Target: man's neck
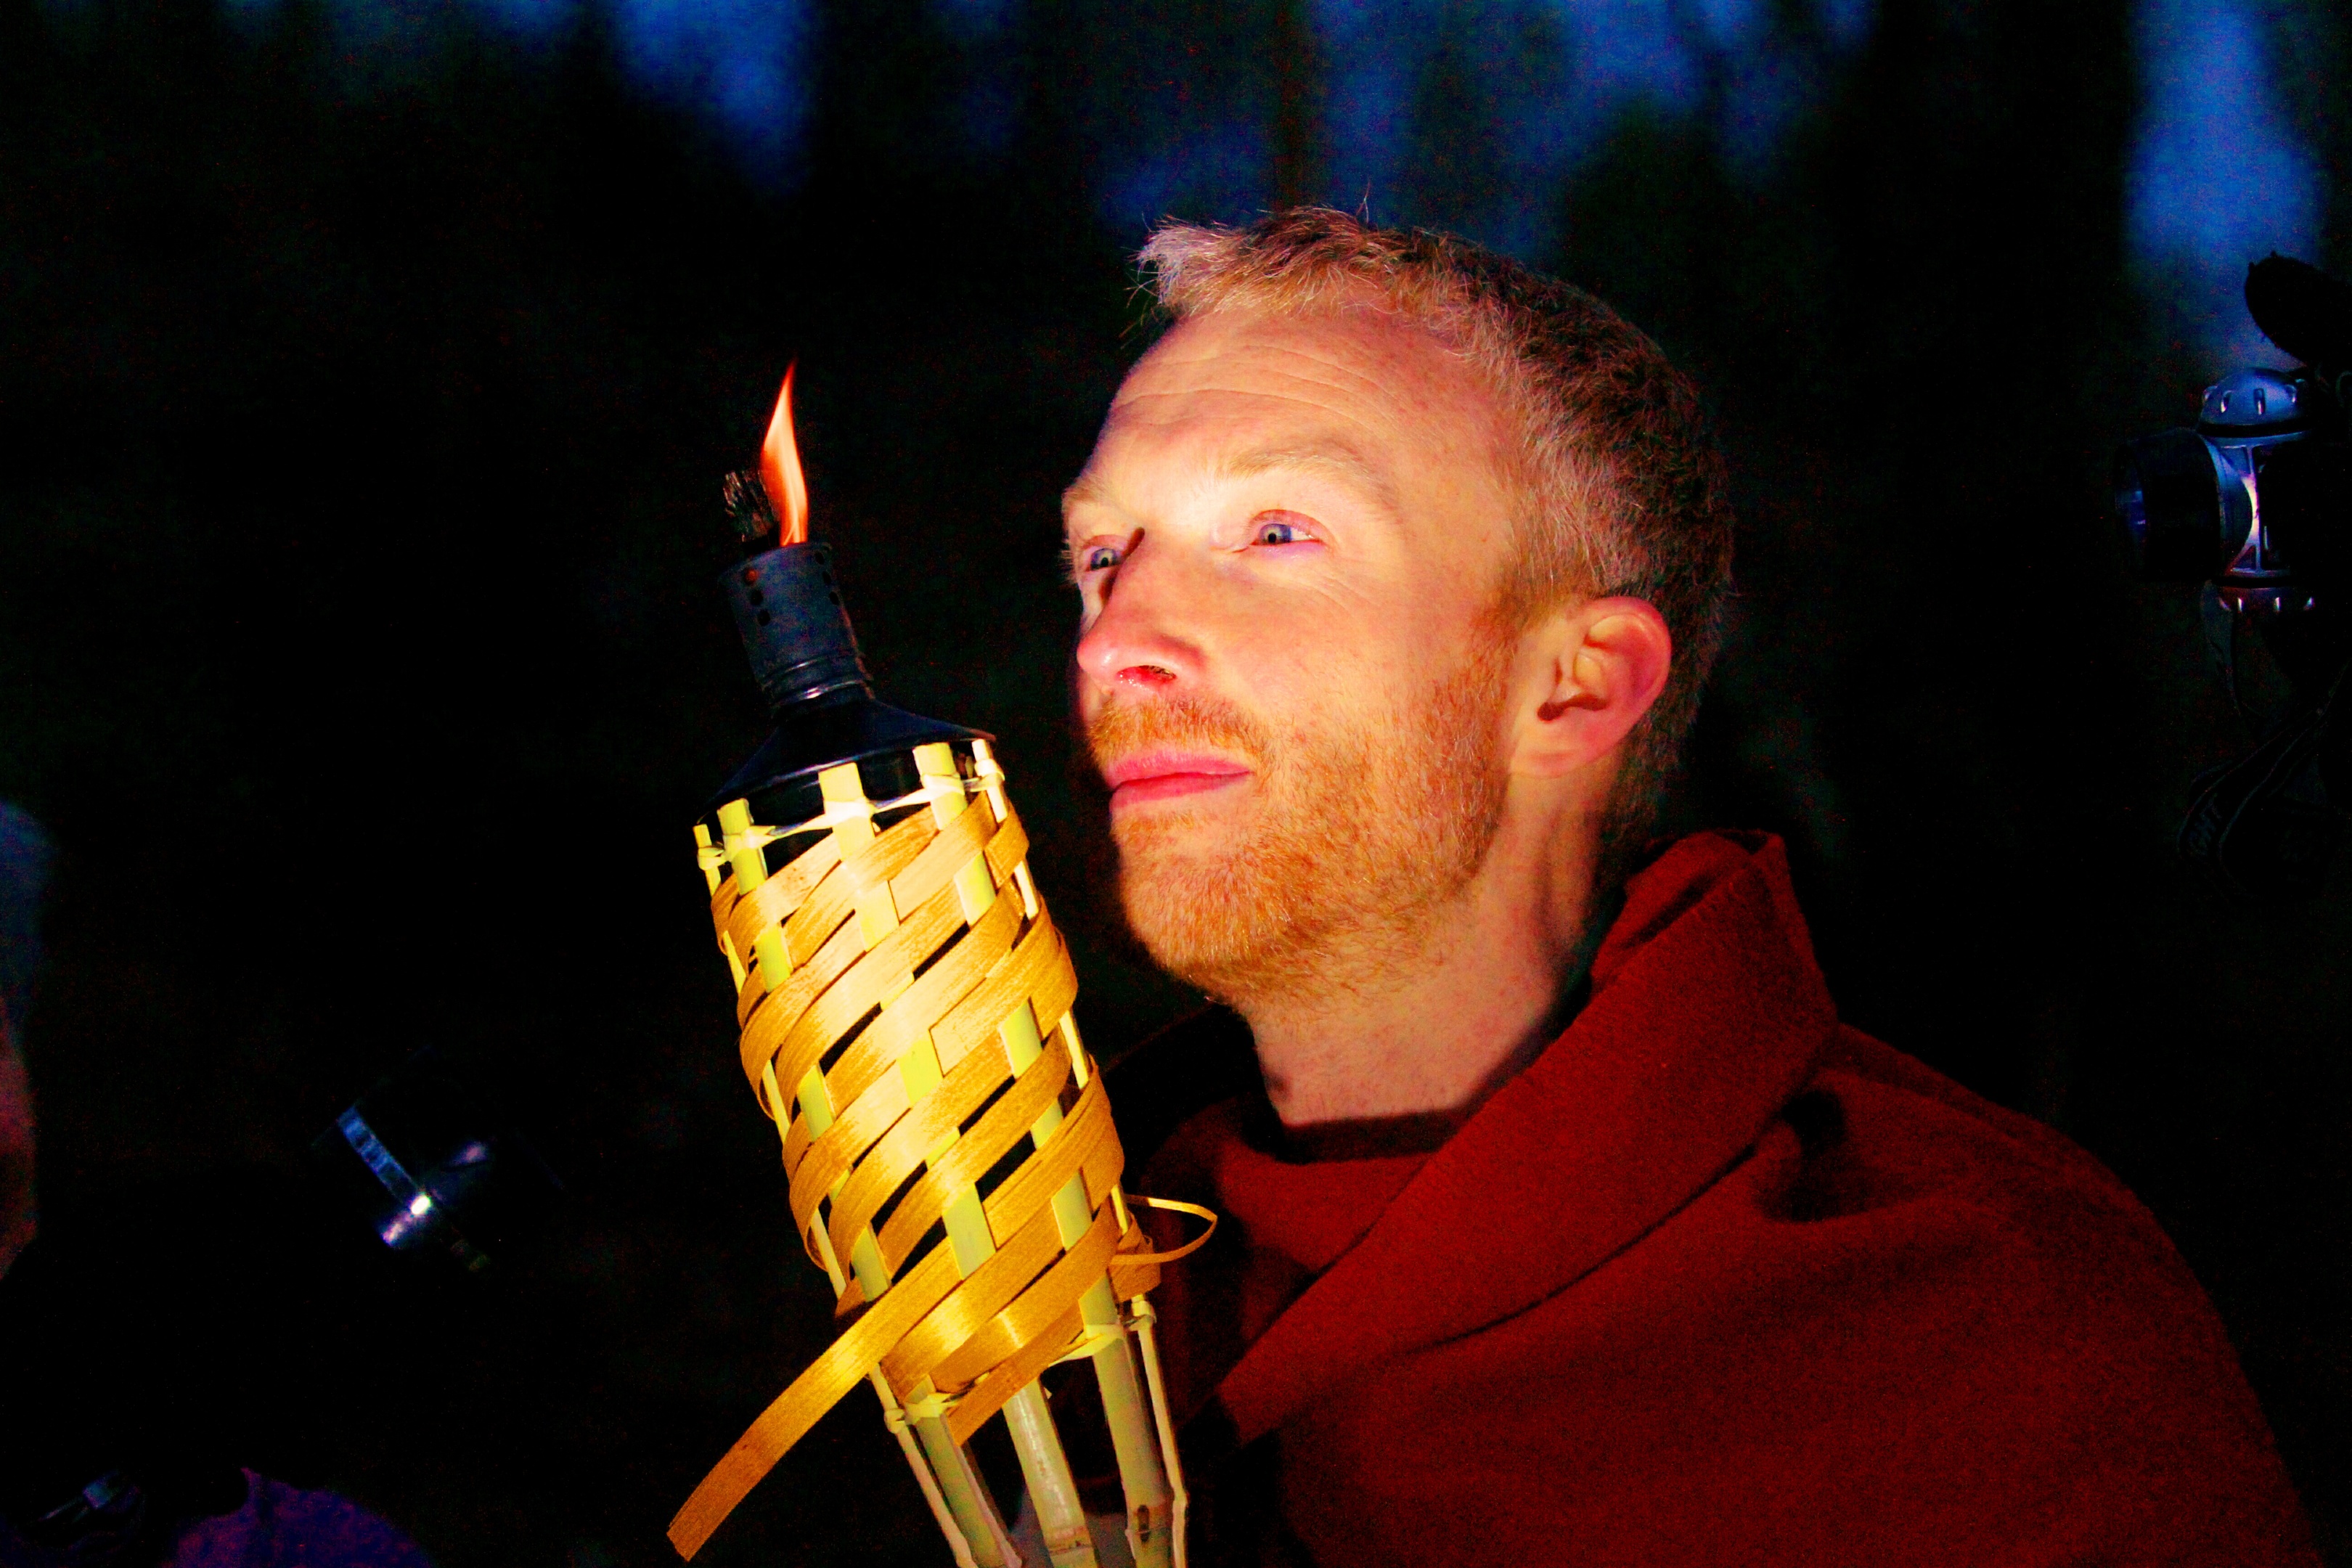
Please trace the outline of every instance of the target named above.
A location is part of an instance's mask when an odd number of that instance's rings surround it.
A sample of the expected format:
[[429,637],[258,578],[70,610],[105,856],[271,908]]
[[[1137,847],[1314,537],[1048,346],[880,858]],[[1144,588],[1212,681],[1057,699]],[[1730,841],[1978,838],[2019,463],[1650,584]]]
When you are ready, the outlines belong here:
[[[1310,1141],[1339,1124],[1391,1122],[1421,1129],[1423,1143],[1460,1122],[1559,1036],[1581,995],[1585,969],[1612,910],[1608,900],[1594,901],[1588,870],[1571,868],[1510,885],[1482,874],[1408,933],[1382,933],[1378,964],[1331,963],[1314,988],[1236,998],[1234,1005],[1251,1025],[1269,1100],[1287,1130]],[[1328,984],[1333,973],[1353,973],[1354,984]]]

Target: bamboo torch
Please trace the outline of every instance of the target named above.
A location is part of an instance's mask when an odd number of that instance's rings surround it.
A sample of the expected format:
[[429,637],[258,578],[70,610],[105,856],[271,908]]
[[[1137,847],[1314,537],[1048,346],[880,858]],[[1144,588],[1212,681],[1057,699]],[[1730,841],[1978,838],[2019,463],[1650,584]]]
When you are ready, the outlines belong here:
[[808,498],[793,437],[788,372],[756,471],[730,476],[725,495],[746,554],[721,580],[776,730],[712,801],[694,830],[715,929],[736,987],[741,1064],[761,1110],[779,1131],[793,1215],[809,1257],[831,1279],[844,1331],[735,1444],[670,1523],[670,1540],[689,1559],[743,1496],[852,1385],[868,1384],[961,1568],[1014,1568],[1021,1559],[967,1446],[982,1423],[1002,1414],[1055,1568],[1092,1568],[1097,1553],[1040,1373],[1058,1361],[1090,1362],[1120,1474],[1128,1553],[1140,1568],[1183,1568],[1183,1491],[1145,1294],[1173,1254],[1152,1253],[1121,1184],[1122,1158],[1100,1078],[1069,1013],[1076,984],[1067,950],[1029,875],[1025,837],[986,734],[889,708],[876,699],[823,546],[807,542]]

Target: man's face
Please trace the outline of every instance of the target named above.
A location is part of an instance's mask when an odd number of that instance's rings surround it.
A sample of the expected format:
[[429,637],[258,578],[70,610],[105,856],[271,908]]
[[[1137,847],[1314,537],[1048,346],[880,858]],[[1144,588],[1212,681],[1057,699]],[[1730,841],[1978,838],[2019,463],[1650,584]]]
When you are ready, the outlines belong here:
[[1498,619],[1496,597],[1508,540],[1508,498],[1499,474],[1505,420],[1491,393],[1427,333],[1365,309],[1298,320],[1222,312],[1180,324],[1133,371],[1117,396],[1091,459],[1066,500],[1067,542],[1083,602],[1078,658],[1078,712],[1111,795],[1123,904],[1135,932],[1165,967],[1228,999],[1345,984],[1418,937],[1433,911],[1469,880],[1492,837],[1503,794],[1503,694],[1517,638]]

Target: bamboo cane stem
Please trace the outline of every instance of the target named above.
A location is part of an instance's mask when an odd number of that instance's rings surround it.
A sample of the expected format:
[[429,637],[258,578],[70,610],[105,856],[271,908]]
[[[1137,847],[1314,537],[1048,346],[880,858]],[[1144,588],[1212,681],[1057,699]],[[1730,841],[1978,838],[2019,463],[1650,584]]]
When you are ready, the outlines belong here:
[[1041,1386],[1034,1383],[1014,1394],[1002,1411],[1019,1457],[1024,1479],[1053,1568],[1096,1568],[1096,1558],[1085,1511]]
[[[1142,1401],[1133,1354],[1123,1331],[1091,1358],[1118,1459],[1128,1513],[1126,1534],[1135,1568],[1169,1568],[1169,1493]],[[1118,1324],[1118,1307],[1106,1279],[1089,1290],[1081,1306],[1090,1328],[1097,1325],[1096,1313],[1107,1305],[1113,1327]]]
[[1016,1568],[1020,1561],[1004,1537],[984,1488],[961,1449],[955,1443],[943,1418],[927,1416],[908,1423],[927,1459],[958,1532],[970,1546],[978,1568]]
[[975,1548],[950,1506],[940,1484],[880,1371],[875,1371],[869,1380],[883,1405],[887,1424],[890,1426],[938,1526],[941,1529],[959,1568],[1002,1568],[1002,1560],[993,1553],[995,1542],[983,1537],[982,1548]]
[[1147,1299],[1136,1299],[1136,1332],[1141,1350],[1162,1455],[1166,1458],[1172,1500],[1171,1537],[1174,1568],[1187,1568],[1186,1531],[1188,1499],[1154,1333],[1155,1317]]

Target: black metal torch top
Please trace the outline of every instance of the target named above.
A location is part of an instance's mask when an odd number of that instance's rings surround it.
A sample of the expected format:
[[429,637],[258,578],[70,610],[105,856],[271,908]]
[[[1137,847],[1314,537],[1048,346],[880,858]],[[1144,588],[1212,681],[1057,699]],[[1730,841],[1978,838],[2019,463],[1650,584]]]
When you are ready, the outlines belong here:
[[[900,710],[877,700],[832,568],[830,548],[808,542],[772,545],[780,530],[766,491],[757,473],[730,475],[725,491],[729,510],[748,553],[720,578],[752,671],[777,726],[765,743],[735,773],[706,809],[706,817],[725,801],[768,795],[753,804],[756,819],[768,822],[792,821],[820,810],[815,773],[840,763],[903,755],[929,742],[969,742],[980,732]],[[915,788],[910,762],[904,787]],[[877,775],[874,788],[892,783]]]
[[780,719],[793,706],[846,690],[871,692],[871,682],[834,576],[829,547],[800,542],[749,555],[724,575],[722,583],[755,679],[772,715]]

